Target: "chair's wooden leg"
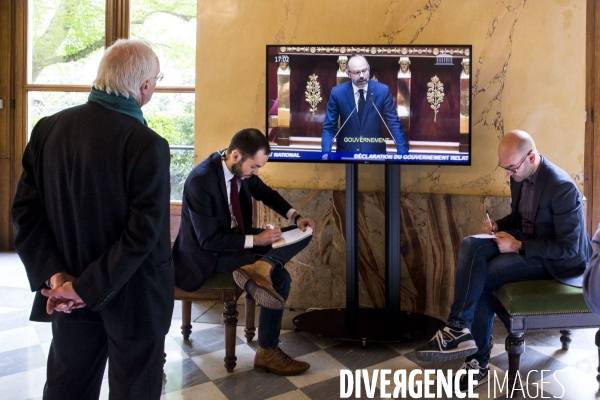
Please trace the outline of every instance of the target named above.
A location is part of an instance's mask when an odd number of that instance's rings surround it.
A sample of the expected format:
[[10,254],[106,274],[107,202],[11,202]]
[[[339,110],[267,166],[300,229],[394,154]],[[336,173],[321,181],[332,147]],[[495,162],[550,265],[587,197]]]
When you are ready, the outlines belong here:
[[255,318],[255,301],[250,294],[246,292],[244,296],[245,308],[245,321],[246,319],[245,336],[249,344],[254,338],[256,329],[254,324]]
[[562,329],[564,330],[560,330],[561,335],[560,340],[562,344],[562,350],[566,350],[565,351],[569,350],[569,347],[572,340],[571,339],[571,335],[572,331],[568,329]]
[[189,340],[190,335],[192,331],[191,318],[191,312],[192,302],[189,300],[182,300],[182,319],[181,332],[185,341]]
[[[511,391],[515,383],[515,381],[520,364],[520,359],[521,355],[525,350],[525,341],[522,333],[520,334],[509,334],[505,341],[505,348],[508,354],[509,361],[508,376],[508,386]],[[520,387],[518,383],[516,387]]]
[[238,320],[237,317],[238,313],[236,307],[236,298],[232,295],[226,295],[227,297],[224,303],[224,308],[223,315],[225,334],[225,352],[224,365],[228,372],[233,372],[236,365],[237,356],[235,356],[236,328]]
[[[600,329],[596,332],[595,339],[595,343],[598,349],[599,361],[600,359]],[[596,378],[598,383],[600,383],[600,363],[597,370],[598,374]]]

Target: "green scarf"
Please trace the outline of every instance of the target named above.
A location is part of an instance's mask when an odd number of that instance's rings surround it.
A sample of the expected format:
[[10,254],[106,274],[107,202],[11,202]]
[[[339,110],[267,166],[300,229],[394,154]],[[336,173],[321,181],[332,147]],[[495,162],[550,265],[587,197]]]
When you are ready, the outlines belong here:
[[142,123],[147,126],[147,122],[144,117],[141,108],[136,100],[131,94],[129,98],[122,97],[115,94],[109,94],[93,87],[87,100],[90,101],[95,102],[106,108],[132,117],[138,120]]

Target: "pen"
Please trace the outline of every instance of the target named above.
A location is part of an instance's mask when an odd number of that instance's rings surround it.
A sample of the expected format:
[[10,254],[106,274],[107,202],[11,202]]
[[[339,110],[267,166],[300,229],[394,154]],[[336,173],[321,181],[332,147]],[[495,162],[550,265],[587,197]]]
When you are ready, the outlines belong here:
[[490,216],[488,211],[486,208],[486,213],[487,219],[491,229],[492,233],[494,233],[493,230],[493,224],[492,224]]

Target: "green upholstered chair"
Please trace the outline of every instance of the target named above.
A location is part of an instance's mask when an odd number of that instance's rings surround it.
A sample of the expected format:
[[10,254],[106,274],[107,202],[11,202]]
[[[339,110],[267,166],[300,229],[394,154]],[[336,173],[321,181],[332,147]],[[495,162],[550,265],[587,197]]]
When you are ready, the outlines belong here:
[[[212,273],[207,282],[199,289],[193,292],[186,292],[176,287],[174,300],[182,300],[182,321],[181,330],[184,340],[188,340],[192,331],[191,318],[191,311],[192,301],[197,300],[212,300],[224,303],[223,319],[225,334],[225,352],[224,365],[228,372],[232,372],[236,365],[235,347],[236,339],[236,328],[238,320],[237,301],[243,291],[237,287],[231,274],[217,273]],[[255,314],[255,300],[246,292],[245,299],[245,318],[246,322],[245,335],[247,342],[251,342],[255,334],[255,328],[254,324]]]
[[[558,329],[561,333],[562,350],[568,350],[571,339],[571,328],[580,328],[600,327],[600,318],[592,313],[586,304],[583,295],[582,289],[566,285],[554,280],[542,280],[540,281],[525,281],[506,285],[495,291],[495,311],[504,324],[509,334],[505,341],[505,346],[509,360],[509,382],[514,381],[520,362],[520,357],[525,349],[524,333],[527,331],[547,329]],[[600,330],[596,333],[595,341],[600,357]],[[596,379],[600,382],[600,373]]]

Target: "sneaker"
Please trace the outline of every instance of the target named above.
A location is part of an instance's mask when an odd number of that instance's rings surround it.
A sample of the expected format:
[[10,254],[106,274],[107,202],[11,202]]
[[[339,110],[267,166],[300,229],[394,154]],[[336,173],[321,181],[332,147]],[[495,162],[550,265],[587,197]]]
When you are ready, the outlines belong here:
[[488,381],[489,375],[489,368],[487,365],[483,367],[479,365],[479,363],[475,358],[469,361],[465,361],[460,369],[466,369],[467,375],[461,376],[460,381],[460,389],[464,394],[468,389],[468,370],[478,370],[478,373],[474,375],[475,387],[476,387]]
[[447,326],[439,330],[429,342],[422,346],[416,347],[415,352],[416,358],[421,361],[430,362],[435,362],[446,361],[458,358],[463,358],[473,354],[478,350],[473,337],[468,328],[458,330]]

